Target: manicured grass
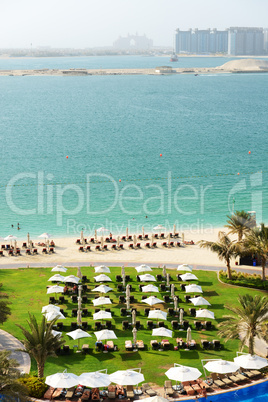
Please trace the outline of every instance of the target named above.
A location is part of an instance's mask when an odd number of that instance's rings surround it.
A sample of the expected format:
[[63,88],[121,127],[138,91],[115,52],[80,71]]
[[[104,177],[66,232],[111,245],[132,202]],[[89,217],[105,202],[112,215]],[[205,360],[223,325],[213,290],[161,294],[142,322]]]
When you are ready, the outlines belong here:
[[[212,321],[213,329],[209,331],[196,331],[193,323],[195,318],[189,316],[189,308],[193,307],[192,303],[186,303],[184,298],[185,292],[180,291],[180,282],[176,281],[176,270],[168,270],[177,289],[175,293],[182,300],[179,304],[187,313],[184,319],[189,321],[192,329],[192,337],[197,343],[197,349],[190,351],[172,349],[168,351],[155,351],[150,349],[151,330],[146,329],[147,318],[144,313],[144,308],[149,306],[140,302],[143,293],[139,292],[139,284],[136,280],[136,269],[125,267],[126,275],[130,275],[132,285],[135,290],[131,293],[135,298],[135,303],[130,305],[137,308],[137,320],[141,321],[142,329],[138,331],[137,339],[142,339],[146,347],[144,351],[132,352],[125,352],[125,340],[132,339],[132,330],[122,331],[122,321],[127,320],[131,321],[131,317],[120,317],[120,308],[126,306],[119,303],[119,297],[121,293],[117,291],[117,284],[114,277],[121,273],[121,268],[112,267],[110,276],[113,282],[108,284],[115,290],[108,293],[114,304],[108,306],[113,314],[112,326],[118,338],[113,342],[119,346],[119,351],[106,353],[96,352],[95,347],[94,323],[93,319],[94,307],[92,301],[97,293],[89,291],[97,286],[93,279],[96,275],[93,268],[81,267],[82,274],[88,277],[88,303],[81,306],[89,309],[90,315],[81,321],[88,321],[90,327],[88,331],[93,337],[81,339],[80,344],[87,343],[92,348],[89,355],[72,352],[68,355],[55,358],[49,358],[45,367],[45,376],[65,370],[78,374],[107,368],[109,373],[122,369],[141,367],[146,381],[162,386],[166,378],[164,372],[175,363],[183,364],[199,368],[202,372],[201,359],[222,358],[231,360],[235,357],[239,344],[238,340],[228,341],[220,351],[209,350],[205,351],[201,348],[201,339],[213,340],[218,339],[216,326],[222,320],[222,316],[229,313],[223,306],[227,304],[236,305],[238,294],[251,294],[255,295],[257,291],[244,288],[235,288],[219,282],[215,272],[197,271],[195,272],[199,280],[198,284],[202,286],[204,297],[213,305],[209,307],[215,314],[216,320]],[[48,304],[49,297],[46,293],[47,279],[53,275],[50,268],[28,268],[30,269],[0,270],[0,283],[4,283],[2,290],[8,294],[11,302],[12,314],[2,328],[19,339],[23,339],[21,331],[15,324],[23,325],[27,328],[28,311],[40,318],[42,306]],[[71,348],[78,343],[64,334],[71,331],[70,324],[76,319],[71,316],[72,309],[78,306],[73,304],[67,295],[68,302],[63,307],[67,320],[62,320],[64,327],[63,337]],[[168,338],[174,347],[176,337],[186,338],[186,331],[173,331],[173,338]],[[160,304],[156,306],[166,310],[173,304]],[[166,326],[171,329],[171,321],[179,318],[169,317]],[[76,275],[76,268],[68,268],[68,275],[72,274]],[[154,268],[152,274],[154,275],[163,273],[161,269]],[[162,300],[166,292],[161,292],[156,295]],[[32,371],[36,370],[35,362],[32,362]],[[159,282],[154,284],[159,286]]]

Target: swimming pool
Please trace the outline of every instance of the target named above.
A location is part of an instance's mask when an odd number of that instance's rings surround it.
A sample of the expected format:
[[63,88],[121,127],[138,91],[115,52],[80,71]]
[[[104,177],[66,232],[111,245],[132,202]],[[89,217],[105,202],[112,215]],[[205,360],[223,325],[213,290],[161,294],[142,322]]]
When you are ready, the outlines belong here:
[[[204,398],[197,399],[201,402],[229,402],[231,398],[235,402],[253,402],[268,401],[268,380],[263,383],[258,384],[244,388],[222,394],[215,395]],[[197,401],[194,399],[187,402]]]

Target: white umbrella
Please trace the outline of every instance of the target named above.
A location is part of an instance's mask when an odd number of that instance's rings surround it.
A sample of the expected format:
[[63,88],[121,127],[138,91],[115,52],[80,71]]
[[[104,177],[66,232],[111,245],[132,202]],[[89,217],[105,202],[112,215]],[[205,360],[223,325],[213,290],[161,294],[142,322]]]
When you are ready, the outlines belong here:
[[118,249],[120,245],[120,238],[121,237],[117,236],[117,245]]
[[184,324],[183,323],[183,319],[184,311],[181,307],[180,312],[179,318],[180,322],[180,325]]
[[184,232],[182,232],[182,237],[181,235],[182,239],[182,243],[184,243],[185,235],[184,237]]
[[47,239],[51,238],[51,234],[47,233],[44,233],[39,236],[37,237]]
[[58,265],[54,267],[54,269],[53,267],[51,271],[54,272],[65,272],[67,271],[67,267],[66,269],[65,267],[61,265]]
[[105,329],[100,331],[94,332],[94,333],[98,341],[110,339],[117,339],[117,338],[116,334],[111,330]]
[[166,277],[166,265],[163,266],[163,272],[162,270],[163,277]]
[[104,232],[108,232],[109,230],[104,227],[101,227],[97,229],[97,233],[102,233],[103,235]]
[[81,307],[80,307],[77,312],[77,324],[78,326],[82,326],[82,314]]
[[61,338],[62,332],[54,330],[51,331],[51,332],[53,336],[58,336],[59,334]]
[[181,264],[183,265],[179,265],[177,269],[178,271],[182,270],[180,271],[188,271],[192,272],[193,268],[193,267],[187,264]]
[[107,373],[103,373],[99,371],[94,372],[84,373],[79,376],[79,384],[80,384],[84,386],[92,388],[96,388],[107,387],[111,382],[108,374]]
[[59,274],[56,274],[54,275],[48,279],[48,281],[63,282],[65,281],[65,277]]
[[174,311],[177,312],[178,306],[178,297],[176,296],[174,296]]
[[80,296],[79,295],[77,299],[78,301],[78,310],[81,310],[82,306],[82,297]]
[[176,231],[176,225],[174,223],[173,230],[173,234],[175,237]]
[[149,313],[148,318],[160,320],[167,320],[167,312],[161,311],[163,310],[150,310]]
[[82,277],[82,274],[80,266],[78,266],[77,269],[77,276],[81,281]]
[[164,301],[154,296],[151,296],[147,298],[142,300],[142,302],[143,302],[151,306],[159,303],[164,303]]
[[135,326],[132,331],[133,335],[133,344],[135,345],[137,341],[137,330]]
[[66,333],[66,335],[70,336],[72,339],[77,340],[81,338],[90,337],[91,337],[91,335],[85,331],[84,332],[81,328],[77,329],[73,331]]
[[145,236],[144,227],[142,227],[142,236],[144,239]]
[[130,297],[130,286],[129,283],[126,287],[126,296]]
[[126,296],[126,307],[128,311],[130,308],[130,297],[128,296]]
[[170,276],[170,274],[167,274],[166,277],[166,285],[169,286]]
[[123,287],[125,288],[126,283],[126,279],[124,267],[122,267],[122,279]]
[[185,285],[185,289],[186,293],[203,293],[201,286],[195,284],[191,284],[186,286]]
[[172,331],[164,327],[159,327],[161,328],[154,328],[152,332],[152,336],[170,337],[172,337]]
[[112,279],[108,277],[108,276],[104,274],[101,274],[95,277],[94,278],[96,282],[108,282],[108,281],[112,282]]
[[59,311],[53,310],[55,311],[51,311],[44,313],[46,320],[49,322],[55,319],[55,318],[60,319],[66,319],[66,317]]
[[228,361],[224,360],[210,360],[212,361],[208,361],[204,366],[205,369],[211,372],[215,372],[221,374],[232,373],[237,371],[240,367],[239,365],[233,362]]
[[170,368],[165,374],[169,379],[179,381],[181,382],[186,381],[194,381],[199,378],[202,374],[197,368],[190,367],[177,364],[174,364],[174,367]]
[[58,293],[63,293],[64,289],[62,286],[55,285],[50,287],[47,290],[47,294]]
[[187,273],[186,273],[182,275],[180,275],[180,277],[182,280],[183,281],[194,280],[198,280],[198,277],[197,279],[196,275],[193,274],[189,272]]
[[147,274],[143,274],[145,275],[140,275],[140,281],[145,282],[156,281],[156,279],[153,275]]
[[102,293],[106,293],[114,289],[112,289],[112,288],[106,285],[100,284],[102,285],[100,285],[90,291],[92,291]]
[[43,306],[42,311],[42,313],[46,313],[52,311],[56,311],[60,312],[60,307],[56,306],[53,304],[48,304],[50,305]]
[[78,284],[80,280],[81,279],[73,275],[68,275],[70,276],[65,277],[65,283],[70,282],[70,283],[74,283]]
[[153,292],[159,292],[159,291],[158,287],[151,284],[144,286],[142,286],[142,292],[150,293]]
[[98,312],[93,314],[93,320],[99,320],[108,319],[112,319],[112,315],[111,312],[107,312],[103,310],[101,310]]
[[109,299],[111,298],[105,297],[100,297],[96,299],[93,299],[93,302],[94,306],[98,306],[108,304],[112,304],[111,300]]
[[152,271],[152,268],[147,265],[143,264],[142,265],[135,267],[136,271],[139,273],[148,271]]
[[104,239],[102,235],[101,237],[101,248],[105,247],[104,246]]
[[130,369],[128,370],[119,370],[113,373],[109,376],[111,381],[112,382],[123,386],[126,385],[136,385],[143,381],[144,381],[144,377],[142,373]]
[[174,298],[175,294],[175,286],[173,283],[171,286],[171,297]]
[[135,247],[137,243],[137,238],[135,234],[133,237],[133,242]]
[[12,241],[17,239],[17,237],[12,235],[9,235],[3,239],[6,241]]
[[162,225],[160,224],[158,225],[152,229],[156,230],[166,230],[166,228]]
[[200,296],[198,297],[190,298],[189,300],[195,305],[193,306],[209,305],[211,305],[206,299]]
[[151,236],[151,247],[153,247],[154,239],[153,233]]
[[256,355],[245,354],[241,354],[241,355],[234,358],[234,362],[244,369],[261,369],[267,366],[268,364],[268,363],[267,359]]
[[95,241],[96,243],[97,241],[97,230],[95,230],[95,235],[94,233]]
[[124,264],[121,268],[121,276],[123,277],[125,274],[125,269]]
[[109,273],[111,272],[109,267],[102,265],[100,266],[98,266],[94,268],[96,274],[97,273]]
[[214,313],[212,311],[205,309],[201,309],[196,311],[196,317],[198,318],[205,317],[203,318],[215,319]]
[[66,369],[63,373],[57,373],[46,377],[45,382],[48,385],[54,388],[67,388],[67,389],[75,386],[79,384],[79,377],[74,374],[70,373],[69,372],[68,374]]
[[84,242],[84,237],[83,230],[81,230],[80,238],[82,245]]
[[187,330],[186,342],[189,343],[192,339],[191,331],[191,327],[189,326]]
[[136,311],[134,308],[132,311],[132,325],[135,326],[136,324]]
[[128,226],[126,229],[126,237],[127,239],[129,234],[128,230]]
[[29,248],[30,244],[30,235],[28,231],[27,236],[27,245]]

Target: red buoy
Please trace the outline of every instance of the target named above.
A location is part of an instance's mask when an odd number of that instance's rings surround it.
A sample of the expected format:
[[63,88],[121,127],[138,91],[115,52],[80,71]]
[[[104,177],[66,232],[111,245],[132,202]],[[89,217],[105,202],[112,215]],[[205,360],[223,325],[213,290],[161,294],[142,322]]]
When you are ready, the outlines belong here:
[[248,154],[251,154],[251,151],[249,151]]
[[238,175],[240,175],[239,171],[237,174]]
[[162,154],[160,154],[160,157],[162,157]]
[[67,154],[66,159],[68,159],[68,155]]
[[119,179],[119,182],[121,182],[121,179]]

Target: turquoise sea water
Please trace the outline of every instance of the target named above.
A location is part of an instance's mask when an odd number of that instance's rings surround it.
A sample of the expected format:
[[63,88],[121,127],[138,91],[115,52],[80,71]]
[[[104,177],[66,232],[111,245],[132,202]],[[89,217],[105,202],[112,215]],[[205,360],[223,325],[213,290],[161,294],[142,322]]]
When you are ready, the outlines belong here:
[[[220,74],[210,75],[48,77],[0,77],[0,161],[1,165],[0,186],[1,215],[0,220],[0,237],[12,233],[18,235],[16,227],[20,222],[20,238],[29,231],[33,237],[46,231],[56,236],[77,235],[82,228],[91,233],[102,225],[114,233],[124,231],[127,225],[132,232],[139,232],[143,226],[149,230],[159,224],[172,229],[174,222],[182,229],[195,229],[223,225],[233,209],[256,210],[258,221],[268,221],[267,151],[268,147],[267,87],[268,74]],[[152,67],[169,63],[162,58],[132,57],[87,58],[0,60],[0,69],[15,68],[62,68],[76,67],[96,68],[98,64],[104,68],[133,67]],[[180,59],[178,66],[222,65],[227,59],[201,58]]]

